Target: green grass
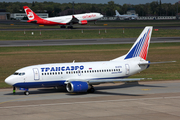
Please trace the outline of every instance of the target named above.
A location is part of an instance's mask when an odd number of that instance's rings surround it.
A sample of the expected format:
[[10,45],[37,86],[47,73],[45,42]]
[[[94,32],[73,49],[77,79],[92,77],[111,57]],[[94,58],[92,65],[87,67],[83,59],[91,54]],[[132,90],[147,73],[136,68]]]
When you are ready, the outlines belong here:
[[[24,35],[24,31],[1,31],[0,34],[0,40],[44,40],[63,39],[90,39],[97,38],[101,39],[106,38],[128,38],[133,37],[137,38],[142,31],[144,29],[124,29],[124,33],[123,34],[123,29],[107,29],[106,32],[108,33],[105,33],[105,29],[101,29],[99,35],[99,30],[83,30],[83,32],[82,34],[82,30],[78,30],[75,29],[71,30],[61,30],[45,31],[41,31],[41,36],[39,31],[25,31],[25,33]],[[159,31],[153,31],[152,37],[179,37],[180,35],[180,29],[159,29]],[[32,32],[35,34],[33,35],[32,36]]]
[[[117,45],[86,45],[64,46],[55,46],[27,47],[4,47],[0,48],[0,88],[5,88],[10,86],[4,83],[4,79],[15,72],[16,70],[26,66],[38,64],[53,63],[58,63],[71,62],[76,59],[76,62],[96,61],[109,60],[116,58],[127,53],[130,48],[131,48],[132,44],[119,44]],[[159,43],[157,44],[150,44],[150,46],[148,56],[148,60],[152,62],[159,61],[170,61],[174,60],[178,61],[176,63],[160,64],[152,65],[146,70],[142,72],[132,76],[130,77],[143,78],[153,78],[153,80],[179,80],[180,78],[180,43]]]

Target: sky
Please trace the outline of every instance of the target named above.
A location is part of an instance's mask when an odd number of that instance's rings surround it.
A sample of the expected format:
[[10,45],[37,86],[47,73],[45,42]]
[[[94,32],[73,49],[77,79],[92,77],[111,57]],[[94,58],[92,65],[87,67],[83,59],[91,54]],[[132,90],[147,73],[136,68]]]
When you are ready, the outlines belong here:
[[[89,1],[81,0],[0,0],[0,2],[18,2],[16,1],[21,2],[25,2],[32,3],[34,1],[41,2],[48,1],[48,2],[50,1],[60,3],[68,3],[74,1],[76,3],[93,3],[97,4],[102,3],[102,4],[106,3],[106,4],[110,1],[112,0],[88,0]],[[140,4],[151,3],[153,1],[160,1],[158,0],[113,0],[116,4],[121,4],[119,5],[128,4],[133,4],[135,5]],[[180,0],[161,0],[162,3],[169,3],[173,4],[179,1]]]

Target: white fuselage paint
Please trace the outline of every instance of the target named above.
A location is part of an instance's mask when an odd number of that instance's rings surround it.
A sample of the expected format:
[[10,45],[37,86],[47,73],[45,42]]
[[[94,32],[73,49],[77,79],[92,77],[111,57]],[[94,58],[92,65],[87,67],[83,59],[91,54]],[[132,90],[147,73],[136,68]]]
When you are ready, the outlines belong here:
[[[113,79],[124,78],[130,76],[139,72],[147,68],[146,64],[143,68],[142,66],[140,67],[136,61],[136,60],[129,60],[125,61],[109,61],[91,62],[87,62],[67,63],[62,63],[46,64],[30,66],[18,70],[14,73],[25,73],[25,75],[12,75],[7,78],[9,84],[13,85],[17,83],[23,83],[40,82],[59,81],[77,80],[84,81],[96,79]],[[75,69],[75,66],[84,66],[81,68]],[[128,75],[127,72],[127,67],[126,69],[127,64],[129,66]],[[45,70],[47,69],[45,68],[51,68],[49,69]],[[68,70],[66,70],[67,68],[68,66]],[[133,58],[136,59],[138,58]]]

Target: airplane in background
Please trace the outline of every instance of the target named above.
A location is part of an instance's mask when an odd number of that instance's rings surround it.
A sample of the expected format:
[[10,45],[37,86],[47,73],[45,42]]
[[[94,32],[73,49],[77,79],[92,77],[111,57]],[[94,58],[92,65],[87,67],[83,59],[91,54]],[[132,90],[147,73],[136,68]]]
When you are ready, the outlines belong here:
[[26,22],[33,23],[41,25],[63,25],[60,27],[64,28],[66,26],[64,25],[69,25],[68,28],[73,28],[72,24],[78,24],[85,25],[89,22],[87,21],[95,21],[103,17],[103,15],[99,13],[91,13],[79,14],[64,16],[56,17],[44,18],[44,19],[39,17],[39,16],[34,13],[28,6],[23,6],[24,9],[29,20]]
[[110,83],[120,81],[120,82],[133,81],[138,81],[146,78],[126,78],[132,75],[140,72],[148,68],[152,64],[165,63],[174,62],[176,61],[156,62],[151,62],[146,60],[150,41],[153,28],[152,26],[146,26],[131,48],[128,53],[122,56],[109,61],[84,62],[80,62],[64,63],[59,63],[43,64],[30,66],[22,68],[18,70],[12,75],[6,78],[5,81],[7,84],[12,85],[14,89],[17,87],[24,91],[24,95],[29,95],[28,88],[50,87],[54,87],[56,88],[62,86],[66,87],[67,91],[76,93],[77,92],[86,92],[93,93],[95,90],[93,85],[97,85],[103,83]]
[[115,11],[116,15],[114,16],[126,19],[137,19],[138,16],[136,15],[120,15],[118,11],[116,9]]

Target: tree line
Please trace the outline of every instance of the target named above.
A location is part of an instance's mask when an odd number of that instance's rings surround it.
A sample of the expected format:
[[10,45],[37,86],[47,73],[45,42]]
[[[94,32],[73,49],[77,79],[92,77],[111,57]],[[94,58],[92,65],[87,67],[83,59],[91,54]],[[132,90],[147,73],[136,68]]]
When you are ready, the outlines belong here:
[[49,15],[50,17],[63,15],[68,15],[73,14],[73,10],[72,9],[74,6],[74,12],[76,14],[90,12],[97,12],[101,13],[105,16],[114,16],[115,14],[115,10],[118,10],[120,14],[126,14],[127,10],[135,10],[137,15],[142,16],[176,16],[180,9],[180,5],[177,3],[173,4],[169,3],[161,3],[161,0],[159,1],[154,1],[150,3],[134,5],[129,4],[125,4],[121,5],[117,4],[113,1],[110,1],[106,4],[101,4],[81,3],[74,3],[74,5],[71,3],[64,3],[46,2],[48,1],[42,2],[36,2],[36,1],[31,3],[23,2],[0,2],[0,9],[4,9],[7,11],[5,12],[16,13],[24,13],[23,6],[27,6],[31,8],[34,12],[38,13],[39,12],[44,12],[49,13]]

